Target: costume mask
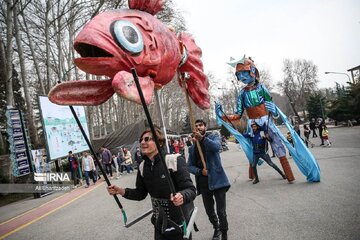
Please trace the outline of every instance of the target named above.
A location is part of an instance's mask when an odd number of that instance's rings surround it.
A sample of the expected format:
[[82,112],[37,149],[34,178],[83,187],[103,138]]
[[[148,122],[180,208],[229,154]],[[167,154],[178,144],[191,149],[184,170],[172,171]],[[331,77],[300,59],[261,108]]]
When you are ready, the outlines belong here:
[[236,76],[238,80],[246,84],[249,84],[255,81],[255,78],[250,75],[250,71],[239,71],[235,73]]

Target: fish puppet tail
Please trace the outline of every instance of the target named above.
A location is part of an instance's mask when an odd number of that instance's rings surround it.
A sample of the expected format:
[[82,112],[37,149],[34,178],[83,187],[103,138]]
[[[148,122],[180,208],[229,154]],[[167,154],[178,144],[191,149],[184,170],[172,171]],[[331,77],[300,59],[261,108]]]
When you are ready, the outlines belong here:
[[[181,43],[181,50],[183,54],[182,62],[180,64],[179,71],[182,73],[188,72],[187,85],[187,91],[189,95],[197,106],[198,106],[202,109],[210,109],[210,98],[208,89],[209,87],[209,83],[207,77],[204,72],[203,68],[203,64],[201,58],[202,54],[202,50],[197,46],[194,40],[191,36],[186,33],[180,33],[178,38]],[[179,84],[183,87],[181,82],[179,79]]]

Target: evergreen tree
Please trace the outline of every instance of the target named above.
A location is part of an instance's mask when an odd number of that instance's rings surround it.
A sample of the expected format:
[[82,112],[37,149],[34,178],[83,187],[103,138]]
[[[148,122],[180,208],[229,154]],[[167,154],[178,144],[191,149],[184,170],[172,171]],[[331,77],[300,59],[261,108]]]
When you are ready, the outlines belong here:
[[345,87],[343,87],[343,91],[341,91],[341,94],[338,94],[338,98],[333,101],[332,100],[332,105],[329,113],[329,117],[335,120],[340,121],[345,121],[354,119],[359,121],[360,119],[360,83],[355,84],[349,83],[349,86]]
[[[320,117],[322,118],[325,117],[326,116],[325,111],[325,105],[326,105],[324,100],[325,100],[321,95],[320,93],[315,93],[314,95],[310,95],[309,99],[307,102],[308,119],[312,119],[312,118],[316,119]],[[324,116],[323,115],[324,113]]]

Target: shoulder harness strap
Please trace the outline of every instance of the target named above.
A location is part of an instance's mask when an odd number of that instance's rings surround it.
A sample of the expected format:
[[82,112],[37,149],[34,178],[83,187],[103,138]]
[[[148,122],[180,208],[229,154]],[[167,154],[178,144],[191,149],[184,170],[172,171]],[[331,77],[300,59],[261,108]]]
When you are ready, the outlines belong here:
[[[182,154],[176,153],[178,154],[167,154],[165,157],[165,161],[168,168],[172,170],[172,172],[176,172],[177,170],[177,158]],[[144,161],[142,161],[139,166],[138,168],[140,172],[140,174],[143,178]]]

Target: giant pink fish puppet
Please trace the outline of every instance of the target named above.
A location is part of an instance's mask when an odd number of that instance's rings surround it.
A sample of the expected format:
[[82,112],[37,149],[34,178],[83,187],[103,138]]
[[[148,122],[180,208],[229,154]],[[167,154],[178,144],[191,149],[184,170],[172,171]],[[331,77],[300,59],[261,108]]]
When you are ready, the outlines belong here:
[[[49,97],[51,102],[62,105],[99,105],[108,100],[115,92],[124,98],[140,104],[140,98],[130,69],[135,68],[139,76],[139,81],[147,104],[150,104],[154,90],[160,88],[170,82],[178,72],[183,73],[187,72],[187,92],[197,106],[207,110],[210,106],[210,99],[208,91],[209,84],[206,76],[203,71],[203,65],[201,59],[202,51],[188,34],[182,33],[177,35],[153,15],[162,9],[164,1],[160,0],[129,0],[129,9],[114,10],[101,13],[92,19],[76,37],[74,43],[74,47],[81,57],[74,60],[75,65],[85,72],[100,76],[104,75],[110,78],[106,80],[79,80],[60,83],[50,90]],[[179,81],[180,85],[184,84]]]

